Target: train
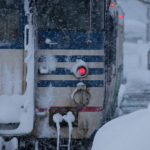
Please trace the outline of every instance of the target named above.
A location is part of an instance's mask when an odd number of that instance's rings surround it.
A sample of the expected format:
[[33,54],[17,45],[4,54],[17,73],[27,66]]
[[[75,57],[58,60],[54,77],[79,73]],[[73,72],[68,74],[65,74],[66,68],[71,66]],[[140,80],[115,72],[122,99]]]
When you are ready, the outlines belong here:
[[0,135],[3,139],[0,139],[0,148],[3,150],[57,150],[62,150],[69,149],[74,150],[79,149],[86,150],[90,149],[91,142],[97,130],[106,122],[112,118],[117,106],[117,97],[122,77],[123,63],[123,46],[124,24],[124,13],[115,0],[46,0],[1,0],[0,3],[0,92]]

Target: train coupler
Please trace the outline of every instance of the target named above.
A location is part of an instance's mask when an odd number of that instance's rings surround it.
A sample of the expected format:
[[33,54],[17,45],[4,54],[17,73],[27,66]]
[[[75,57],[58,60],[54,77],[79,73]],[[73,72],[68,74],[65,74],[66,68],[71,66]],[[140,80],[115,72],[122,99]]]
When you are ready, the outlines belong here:
[[77,87],[73,92],[71,98],[72,96],[72,99],[77,106],[79,107],[83,107],[89,104],[90,98],[90,93],[89,93],[85,84],[81,82],[80,81],[77,85]]

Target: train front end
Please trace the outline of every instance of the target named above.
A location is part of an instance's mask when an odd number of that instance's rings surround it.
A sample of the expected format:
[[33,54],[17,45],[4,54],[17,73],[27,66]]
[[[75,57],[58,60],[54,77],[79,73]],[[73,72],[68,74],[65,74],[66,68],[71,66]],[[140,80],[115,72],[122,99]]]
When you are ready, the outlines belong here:
[[94,0],[65,0],[61,1],[41,0],[37,0],[36,5],[37,16],[36,16],[38,32],[38,83],[36,107],[37,115],[36,114],[35,133],[38,138],[57,138],[59,130],[57,124],[60,124],[60,138],[63,139],[69,138],[70,133],[69,128],[73,127],[71,134],[72,139],[89,139],[100,126],[103,115],[103,111],[105,75],[104,64],[104,21],[104,1]]
[[112,15],[109,10],[110,0],[25,0],[0,0],[0,94],[0,135],[3,136],[2,149],[10,149],[6,146],[12,147],[10,150],[55,150],[60,148],[62,150],[69,149],[73,150],[80,149],[88,150],[94,136],[96,132],[104,122],[110,120],[116,107],[119,87],[121,79],[122,63],[123,21],[118,20],[118,6],[112,8]]

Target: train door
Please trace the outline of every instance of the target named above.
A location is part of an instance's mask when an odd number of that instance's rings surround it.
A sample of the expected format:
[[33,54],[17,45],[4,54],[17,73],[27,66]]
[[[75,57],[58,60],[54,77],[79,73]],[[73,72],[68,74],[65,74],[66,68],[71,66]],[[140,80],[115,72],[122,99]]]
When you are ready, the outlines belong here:
[[31,132],[33,127],[34,111],[34,57],[31,57],[31,55],[34,56],[34,51],[33,46],[29,46],[29,42],[24,44],[24,40],[28,37],[29,41],[34,42],[31,38],[31,28],[27,25],[27,20],[25,16],[24,3],[26,1],[18,0],[1,0],[0,3],[0,135],[15,135],[26,134]]
[[[55,126],[55,121],[53,120],[53,116],[58,113],[62,116],[64,116],[71,112],[75,118],[73,124],[74,128],[71,136],[75,139],[89,138],[94,131],[99,128],[101,123],[104,95],[104,81],[105,77],[104,60],[104,31],[103,33],[104,25],[104,1],[94,0],[59,0],[55,1],[47,0],[36,0],[37,15],[38,35],[38,43],[39,69],[37,98],[36,107],[39,115],[37,115],[36,132],[39,137],[46,137],[57,138],[57,132]],[[67,121],[63,120],[60,125],[61,127],[61,138],[69,138],[68,129],[68,125]]]

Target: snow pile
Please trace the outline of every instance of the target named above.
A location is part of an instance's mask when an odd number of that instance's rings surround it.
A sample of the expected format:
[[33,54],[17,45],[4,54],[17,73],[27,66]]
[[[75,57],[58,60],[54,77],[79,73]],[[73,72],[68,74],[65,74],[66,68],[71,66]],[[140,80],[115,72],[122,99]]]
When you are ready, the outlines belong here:
[[137,42],[139,43],[133,44],[135,43],[131,43],[125,42],[124,45],[124,76],[127,80],[127,86],[132,88],[139,89],[140,86],[140,89],[143,85],[144,87],[149,84],[150,84],[149,75],[150,77],[150,71],[147,69],[148,65],[148,55],[147,57],[148,52],[150,49],[150,43],[148,43],[148,44],[142,41]]
[[17,150],[18,148],[18,139],[15,137],[13,137],[10,141],[6,141],[4,142],[5,148],[7,150]]
[[120,87],[118,97],[118,104],[119,106],[123,97],[123,95],[126,89],[126,86],[122,84]]
[[53,94],[53,87],[52,89],[51,84],[45,91],[41,92],[39,98],[38,96],[37,103],[38,107],[47,109],[51,108],[49,107],[52,106],[53,102],[52,100]]
[[136,42],[138,39],[145,40],[146,34],[146,21],[147,23],[146,14],[147,13],[146,6],[144,4],[137,0],[118,0],[119,5],[123,8],[123,10],[125,13],[125,39],[131,42]]
[[[41,116],[47,116],[44,119],[39,122],[38,132],[37,132],[39,137],[42,138],[49,137],[49,138],[57,132],[52,128],[49,125],[49,109],[53,104],[53,90],[54,88],[49,85],[49,87],[41,93],[40,94],[37,99],[37,103],[36,104],[37,108],[36,111],[36,115]],[[38,108],[41,108],[45,110],[42,112],[40,112]],[[37,93],[39,93],[38,91]]]
[[143,40],[145,40],[145,34],[146,28],[146,24],[142,22],[135,20],[127,20],[125,23],[125,40],[128,40],[130,42],[135,42],[140,39]]
[[92,150],[101,150],[99,149],[106,150],[149,150],[150,148],[150,141],[149,143],[150,135],[150,106],[148,109],[144,109],[118,118],[111,121],[106,124],[101,128],[99,130],[96,134],[93,144]]
[[47,54],[45,57],[46,61],[39,64],[39,69],[41,74],[46,74],[51,72],[52,71],[56,70],[56,59],[53,55]]
[[[20,59],[15,59],[14,55],[11,57],[9,52],[5,52],[7,53],[3,53],[0,59],[0,84],[1,82],[0,86],[0,90],[1,88],[0,93],[1,95],[5,94],[6,95],[12,95],[13,93],[17,94],[21,94],[22,92],[22,63],[20,63]],[[9,62],[8,60],[9,58]]]
[[149,81],[150,72],[147,68],[147,54],[150,49],[150,43],[146,43],[145,41],[146,33],[146,25],[147,21],[146,17],[147,9],[145,5],[139,1],[137,0],[118,0],[118,2],[123,9],[125,13],[125,34],[124,51],[124,63],[123,61],[124,67],[124,76],[127,80],[127,85],[126,85],[128,92],[131,91],[141,90],[141,88],[149,88],[150,86],[150,79]]
[[53,45],[57,45],[59,43],[55,42],[52,42],[52,40],[47,38],[45,41],[46,44]]
[[4,67],[4,75],[5,73],[4,80],[3,84],[4,82],[4,88],[3,86],[4,90],[4,93],[7,95],[11,95],[12,93],[12,86],[13,88],[12,82],[13,82],[12,78],[12,74],[10,73],[12,68],[7,64],[5,64]]
[[137,20],[141,22],[146,23],[146,8],[144,4],[137,0],[120,0],[116,1],[118,2],[121,7],[122,7],[124,12],[125,12],[125,21],[128,20]]
[[122,101],[124,93],[125,93],[126,89],[126,85],[123,85],[123,83],[120,87],[118,95],[118,102],[117,106],[118,106],[116,109],[115,115],[118,116],[122,115],[122,110],[120,109],[120,105]]
[[56,131],[56,130],[49,126],[49,118],[47,113],[47,117],[41,121],[39,122],[39,126],[37,130],[38,135],[36,135],[40,138],[50,138],[55,135],[56,135],[57,138]]

